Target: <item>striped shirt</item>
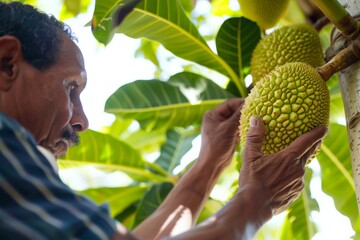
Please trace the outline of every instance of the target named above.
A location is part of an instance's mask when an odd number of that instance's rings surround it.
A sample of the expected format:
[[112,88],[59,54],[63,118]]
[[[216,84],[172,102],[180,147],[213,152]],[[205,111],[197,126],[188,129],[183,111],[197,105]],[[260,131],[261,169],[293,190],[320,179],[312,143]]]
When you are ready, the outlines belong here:
[[115,232],[115,222],[110,216],[108,206],[104,205],[99,206],[88,199],[77,194],[61,181],[56,171],[51,165],[45,156],[40,152],[32,135],[15,121],[0,112],[0,239],[9,239],[13,240],[20,239],[34,239],[38,240],[47,239],[85,239],[89,240],[96,239],[109,239]]

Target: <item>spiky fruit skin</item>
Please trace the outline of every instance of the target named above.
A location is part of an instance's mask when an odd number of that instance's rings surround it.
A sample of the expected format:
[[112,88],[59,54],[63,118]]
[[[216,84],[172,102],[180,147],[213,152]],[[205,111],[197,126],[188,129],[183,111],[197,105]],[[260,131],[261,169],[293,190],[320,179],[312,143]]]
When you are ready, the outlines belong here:
[[316,69],[306,63],[295,62],[283,65],[276,68],[257,83],[246,98],[240,121],[240,132],[241,144],[244,145],[246,141],[246,135],[249,129],[249,120],[252,114],[262,118],[265,125],[265,135],[262,150],[265,155],[273,154],[281,150],[287,146],[299,136],[320,125],[327,126],[329,121],[330,101],[330,96],[329,91],[325,82]]
[[280,18],[285,14],[289,4],[290,0],[239,0],[240,8],[242,12],[242,15],[251,20],[257,23],[259,27],[265,30],[270,28],[276,25]]
[[297,24],[293,25],[285,26],[274,31],[260,40],[253,52],[250,64],[250,69],[252,77],[253,83],[255,83],[268,73],[272,71],[275,67],[291,62],[304,62],[309,64],[314,67],[318,67],[324,64],[324,58],[322,46],[318,32],[311,26],[307,24]]

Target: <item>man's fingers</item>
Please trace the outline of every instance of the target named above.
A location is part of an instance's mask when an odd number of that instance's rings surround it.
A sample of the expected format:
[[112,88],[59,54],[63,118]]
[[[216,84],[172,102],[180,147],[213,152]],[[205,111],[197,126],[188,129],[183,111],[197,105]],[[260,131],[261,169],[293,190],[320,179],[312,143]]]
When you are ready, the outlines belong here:
[[[243,105],[244,103],[244,99],[240,98],[233,98],[217,106],[214,110],[219,113],[222,117],[227,118],[231,116],[234,112],[238,112]],[[239,114],[240,114],[241,113],[236,113]],[[241,115],[237,115],[239,116]]]
[[[254,157],[258,157],[259,155],[257,154],[262,154],[261,148],[263,141],[265,132],[265,128],[262,119],[256,116],[251,116],[250,119],[250,126],[248,132],[246,136],[246,142],[244,148],[244,152],[245,158],[253,159],[252,158]],[[257,155],[252,155],[255,153]]]
[[284,151],[289,150],[293,152],[296,152],[299,156],[300,157],[307,153],[309,149],[313,147],[314,145],[319,144],[326,134],[327,130],[327,128],[323,126],[319,126],[304,134],[295,139]]
[[315,143],[312,147],[308,149],[308,151],[303,154],[301,158],[302,163],[305,165],[305,164],[317,150],[320,146],[322,142],[320,139],[319,141]]

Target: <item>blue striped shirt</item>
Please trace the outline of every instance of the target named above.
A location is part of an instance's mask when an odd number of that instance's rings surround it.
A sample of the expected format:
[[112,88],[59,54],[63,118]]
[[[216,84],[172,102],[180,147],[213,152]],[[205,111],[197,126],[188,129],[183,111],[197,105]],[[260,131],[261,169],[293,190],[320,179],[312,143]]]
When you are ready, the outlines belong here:
[[38,240],[45,239],[90,239],[109,239],[115,232],[115,222],[110,216],[108,206],[104,205],[99,206],[88,199],[77,194],[61,181],[57,173],[46,158],[38,149],[35,141],[32,135],[15,121],[0,112],[0,239],[34,239]]

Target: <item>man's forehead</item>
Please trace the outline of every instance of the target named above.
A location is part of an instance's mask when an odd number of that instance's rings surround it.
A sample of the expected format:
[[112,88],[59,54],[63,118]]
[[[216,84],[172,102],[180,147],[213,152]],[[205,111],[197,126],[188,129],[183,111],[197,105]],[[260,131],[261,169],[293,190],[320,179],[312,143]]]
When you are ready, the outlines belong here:
[[84,73],[82,73],[85,78],[87,76],[86,75],[84,59],[83,55],[79,47],[70,39],[66,36],[65,36],[63,41],[61,45],[60,44],[59,55],[59,62],[66,65],[66,66],[71,67],[77,68]]

